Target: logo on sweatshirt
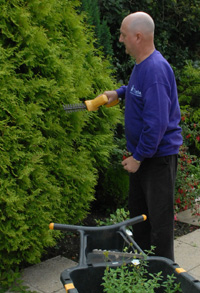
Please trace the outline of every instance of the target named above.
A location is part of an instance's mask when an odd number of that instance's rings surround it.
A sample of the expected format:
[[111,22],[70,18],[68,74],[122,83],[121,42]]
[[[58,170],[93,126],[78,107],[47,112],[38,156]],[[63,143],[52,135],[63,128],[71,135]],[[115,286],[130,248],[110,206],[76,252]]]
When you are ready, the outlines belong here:
[[138,97],[142,97],[142,95],[141,91],[137,90],[136,89],[134,85],[131,87],[130,93],[133,95],[137,96]]

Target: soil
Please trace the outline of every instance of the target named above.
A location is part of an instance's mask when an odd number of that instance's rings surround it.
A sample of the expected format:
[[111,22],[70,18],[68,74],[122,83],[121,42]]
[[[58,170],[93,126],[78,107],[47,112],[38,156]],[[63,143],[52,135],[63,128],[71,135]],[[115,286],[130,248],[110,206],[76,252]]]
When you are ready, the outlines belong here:
[[[62,238],[57,242],[56,246],[47,249],[45,254],[43,256],[42,261],[46,260],[59,255],[63,256],[76,262],[78,262],[79,256],[80,240],[79,233],[66,232],[62,232]],[[200,227],[177,221],[175,221],[175,227],[174,232],[175,238],[183,236],[196,230],[200,228]],[[90,214],[88,218],[84,220],[83,224],[81,225],[88,226],[96,226],[96,219],[103,221],[105,221],[106,217],[98,215],[99,214]]]

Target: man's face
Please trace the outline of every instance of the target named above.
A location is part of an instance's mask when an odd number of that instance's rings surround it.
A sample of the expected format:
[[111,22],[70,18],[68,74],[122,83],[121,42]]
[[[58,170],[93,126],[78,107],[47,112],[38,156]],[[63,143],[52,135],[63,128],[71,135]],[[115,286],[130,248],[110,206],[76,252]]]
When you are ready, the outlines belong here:
[[124,43],[126,49],[126,53],[132,56],[133,57],[135,57],[135,53],[134,52],[135,46],[136,36],[132,30],[131,32],[128,28],[127,22],[122,22],[122,24],[120,30],[120,35],[119,42]]

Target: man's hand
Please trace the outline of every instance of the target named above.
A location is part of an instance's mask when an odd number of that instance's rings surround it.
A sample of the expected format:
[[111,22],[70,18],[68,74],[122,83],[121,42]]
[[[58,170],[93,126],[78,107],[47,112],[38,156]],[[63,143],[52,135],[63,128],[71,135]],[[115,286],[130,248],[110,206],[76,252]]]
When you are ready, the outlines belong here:
[[108,99],[108,103],[106,104],[109,104],[118,99],[118,95],[116,91],[114,90],[112,91],[104,91],[106,92],[102,93],[106,95]]
[[122,164],[125,170],[131,173],[133,173],[137,172],[138,168],[139,170],[140,164],[141,163],[139,163],[131,156],[122,161]]

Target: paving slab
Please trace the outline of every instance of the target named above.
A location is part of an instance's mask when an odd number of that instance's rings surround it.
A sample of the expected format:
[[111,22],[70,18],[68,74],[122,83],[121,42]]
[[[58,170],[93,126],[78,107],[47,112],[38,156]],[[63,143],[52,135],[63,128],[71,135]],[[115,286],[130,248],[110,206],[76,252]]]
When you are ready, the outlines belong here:
[[180,241],[190,245],[194,247],[198,247],[200,250],[200,229],[198,229],[194,231],[178,238],[179,240]]
[[[77,265],[77,263],[66,258],[64,257],[58,256],[40,263],[29,267],[24,270],[22,274],[23,285],[28,287],[28,290],[32,292],[43,293],[66,293],[66,290],[64,289],[62,284],[60,280],[60,276],[61,272],[68,268],[73,267]],[[13,293],[10,290],[9,293]]]
[[193,225],[200,226],[200,216],[198,215],[193,215],[192,211],[190,210],[192,209],[188,209],[188,210],[183,211],[177,214],[177,220],[181,222],[186,223]]
[[175,242],[175,262],[179,264],[178,265],[188,271],[195,268],[200,265],[200,252],[198,247],[194,247],[192,246],[177,240]]

